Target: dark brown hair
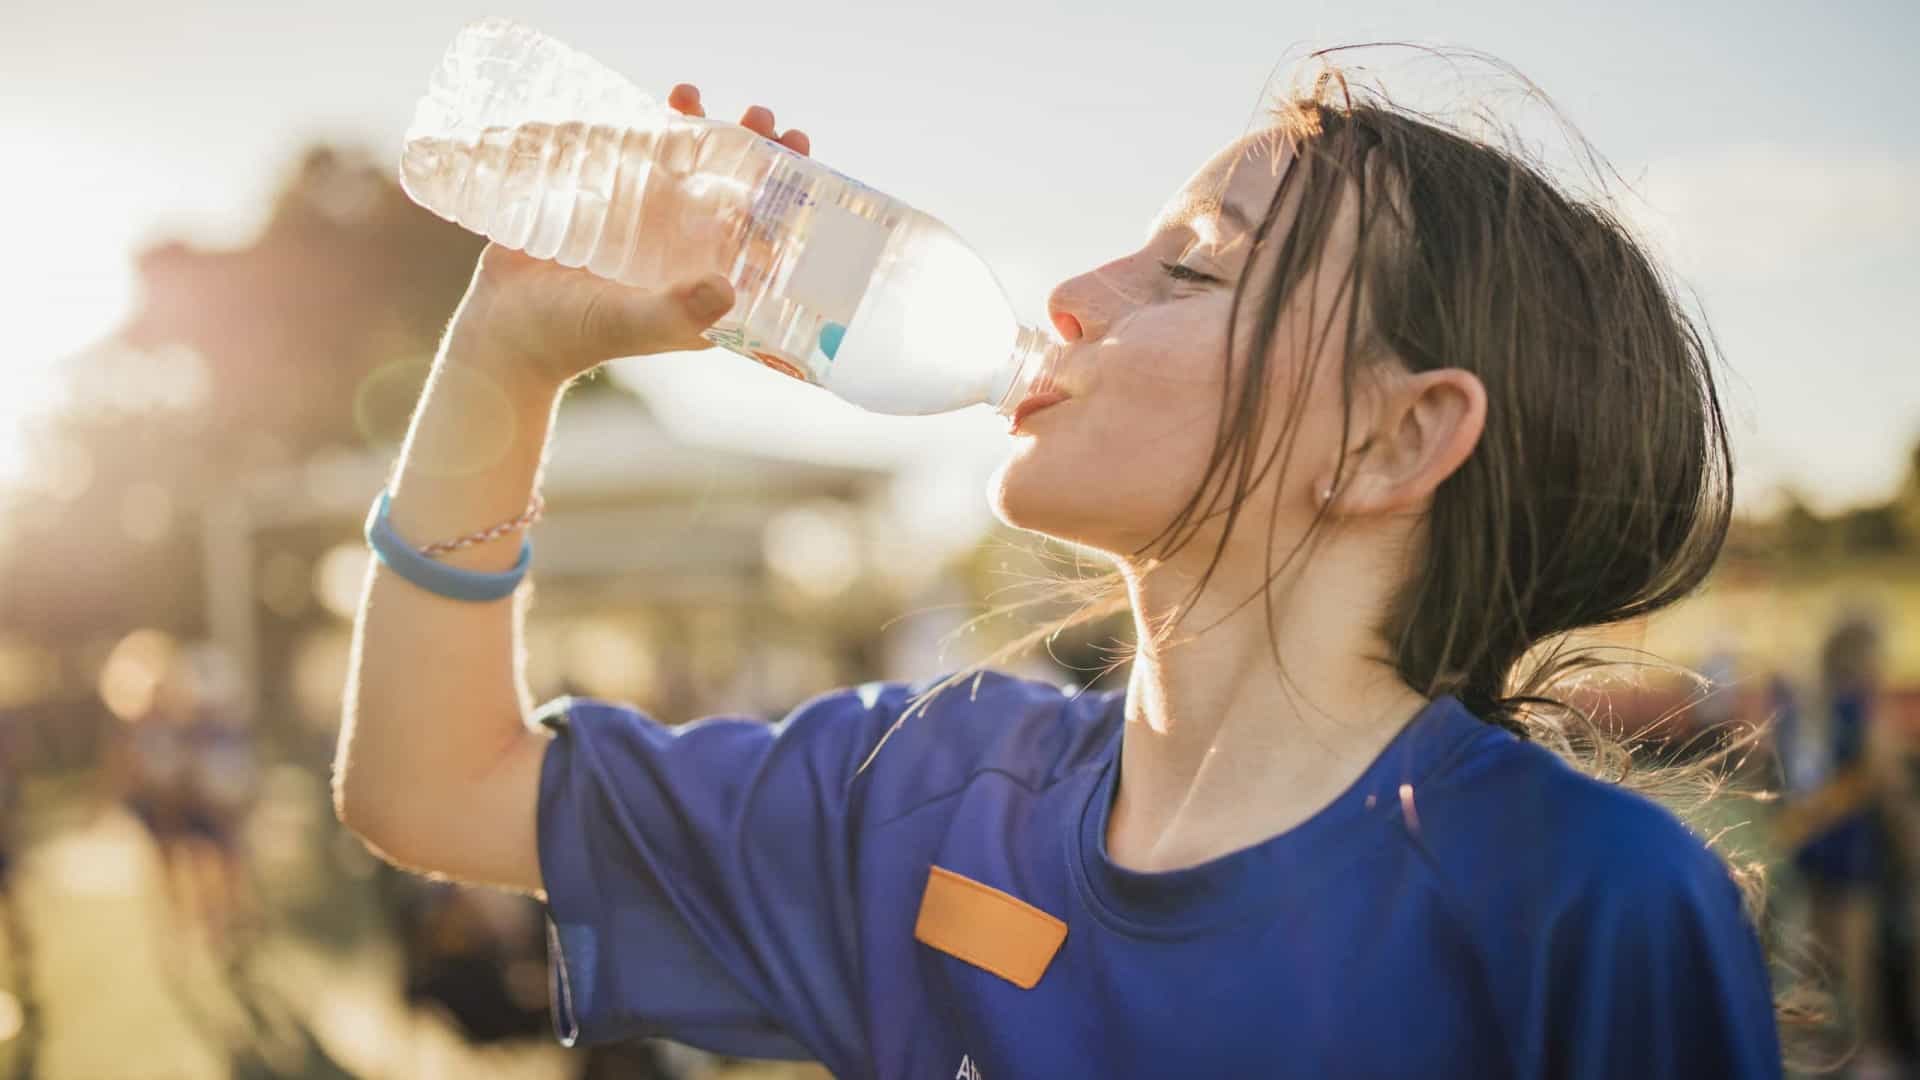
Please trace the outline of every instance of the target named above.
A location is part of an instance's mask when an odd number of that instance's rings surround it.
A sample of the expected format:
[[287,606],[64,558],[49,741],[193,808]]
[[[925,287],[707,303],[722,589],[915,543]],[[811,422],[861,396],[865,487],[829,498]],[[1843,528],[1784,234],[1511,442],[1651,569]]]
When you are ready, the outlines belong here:
[[[1414,570],[1394,594],[1378,633],[1382,661],[1426,697],[1454,694],[1479,717],[1554,748],[1588,771],[1662,799],[1687,815],[1723,790],[1732,756],[1754,739],[1733,739],[1708,760],[1635,768],[1631,749],[1580,704],[1579,685],[1620,662],[1616,653],[1569,642],[1569,633],[1640,619],[1688,595],[1707,577],[1725,540],[1733,509],[1731,452],[1713,371],[1717,350],[1708,328],[1681,304],[1679,289],[1606,203],[1573,198],[1524,150],[1499,146],[1353,85],[1326,61],[1311,91],[1278,100],[1266,134],[1294,157],[1253,237],[1271,271],[1242,276],[1233,301],[1221,422],[1206,474],[1172,521],[1133,555],[1149,565],[1182,549],[1211,518],[1226,515],[1218,546],[1181,612],[1207,587],[1241,508],[1268,469],[1254,462],[1269,412],[1268,363],[1276,328],[1329,245],[1343,199],[1358,196],[1356,257],[1340,291],[1349,297],[1339,380],[1349,407],[1370,365],[1395,361],[1413,371],[1456,367],[1478,375],[1488,394],[1484,433],[1468,460],[1435,491]],[[1049,580],[1042,596],[990,612],[986,619],[1029,604],[1072,601],[1074,613],[1026,634],[917,696],[908,717],[950,686],[1060,634],[1130,610],[1124,575],[1114,572]],[[1276,455],[1290,446],[1316,365],[1307,363],[1282,408]],[[1764,885],[1758,865],[1729,860],[1757,922]],[[1275,566],[1270,562],[1267,586],[1313,545],[1325,513]],[[1242,318],[1254,320],[1243,357],[1233,355]],[[1781,1017],[1794,1022],[1807,1015],[1797,993]],[[1172,630],[1177,617],[1151,630],[1157,640]],[[1138,651],[1122,647],[1108,672]],[[1575,137],[1589,164],[1601,159]],[[1291,227],[1276,226],[1291,201]]]

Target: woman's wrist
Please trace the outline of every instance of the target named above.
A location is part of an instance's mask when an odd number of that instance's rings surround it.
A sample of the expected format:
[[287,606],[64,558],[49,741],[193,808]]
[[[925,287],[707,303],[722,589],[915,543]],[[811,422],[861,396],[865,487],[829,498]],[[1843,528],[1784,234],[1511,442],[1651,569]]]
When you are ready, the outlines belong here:
[[550,407],[572,379],[559,371],[532,343],[519,341],[510,326],[490,317],[485,300],[470,294],[450,323],[436,364],[479,374],[494,382],[518,404],[534,407]]
[[[392,486],[392,522],[399,536],[415,548],[466,534],[525,513],[536,487],[553,414],[565,384],[528,365],[515,351],[502,347],[487,330],[486,321],[467,318],[465,308],[448,330],[412,422]],[[516,544],[469,545],[437,556],[446,563],[462,570],[499,571],[512,564]]]

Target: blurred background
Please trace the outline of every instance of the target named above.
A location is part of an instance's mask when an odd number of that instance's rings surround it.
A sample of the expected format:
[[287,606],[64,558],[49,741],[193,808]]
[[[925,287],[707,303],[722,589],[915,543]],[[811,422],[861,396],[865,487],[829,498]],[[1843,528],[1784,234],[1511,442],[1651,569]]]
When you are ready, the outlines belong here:
[[[540,913],[532,901],[405,877],[378,864],[333,822],[326,788],[353,615],[368,556],[359,534],[481,241],[411,205],[394,181],[402,131],[444,45],[468,19],[506,13],[589,50],[654,93],[694,80],[717,118],[762,102],[813,136],[816,157],[947,220],[997,268],[1023,318],[1041,326],[1051,285],[1129,250],[1168,194],[1255,115],[1276,64],[1319,45],[1393,38],[1487,49],[1538,82],[1617,169],[1621,205],[1693,290],[1725,353],[1742,517],[1719,570],[1698,598],[1625,636],[1713,681],[1653,674],[1609,704],[1659,755],[1695,754],[1714,724],[1774,722],[1741,778],[1782,798],[1707,809],[1774,872],[1774,935],[1815,943],[1811,964],[1843,993],[1833,1046],[1861,1045],[1850,1069],[1883,1076],[1916,1059],[1915,926],[1920,715],[1920,358],[1903,315],[1920,289],[1920,125],[1914,124],[1916,7],[1891,0],[1776,9],[1729,2],[1244,4],[980,0],[966,8],[849,3],[644,6],[575,2],[483,8],[338,0],[321,7],[75,0],[8,12],[0,39],[0,195],[11,240],[0,273],[0,1076],[671,1077],[808,1075],[805,1070],[727,1063],[661,1043],[568,1053],[551,1043]],[[1065,552],[993,522],[984,486],[1008,439],[985,408],[931,418],[873,417],[729,352],[620,360],[566,398],[553,436],[528,644],[533,692],[612,696],[674,723],[722,711],[775,717],[816,692],[872,678],[921,679],[974,659],[1026,624],[961,625]],[[1115,624],[1023,662],[1023,674],[1085,683]]]

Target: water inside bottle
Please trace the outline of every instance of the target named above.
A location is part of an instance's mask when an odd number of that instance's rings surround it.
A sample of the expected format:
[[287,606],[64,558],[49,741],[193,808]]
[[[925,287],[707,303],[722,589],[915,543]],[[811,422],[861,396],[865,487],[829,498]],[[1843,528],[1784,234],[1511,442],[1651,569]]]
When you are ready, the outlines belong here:
[[407,143],[402,162],[402,183],[417,202],[504,245],[639,287],[658,287],[717,271],[736,284],[736,306],[705,333],[708,340],[871,410],[896,414],[935,414],[993,398],[997,364],[1009,355],[1019,329],[997,281],[986,263],[942,222],[736,125],[661,115],[636,124],[530,122],[454,134],[419,133]]

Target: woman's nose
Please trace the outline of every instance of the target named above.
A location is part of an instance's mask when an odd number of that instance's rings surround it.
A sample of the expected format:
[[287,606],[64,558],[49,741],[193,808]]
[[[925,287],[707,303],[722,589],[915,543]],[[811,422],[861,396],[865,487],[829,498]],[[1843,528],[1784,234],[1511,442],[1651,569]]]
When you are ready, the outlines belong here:
[[1097,327],[1089,327],[1088,323],[1096,321],[1091,316],[1091,305],[1086,300],[1082,276],[1062,283],[1053,290],[1048,299],[1048,311],[1050,319],[1064,341],[1074,343],[1097,331]]

